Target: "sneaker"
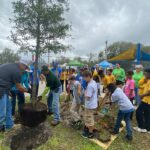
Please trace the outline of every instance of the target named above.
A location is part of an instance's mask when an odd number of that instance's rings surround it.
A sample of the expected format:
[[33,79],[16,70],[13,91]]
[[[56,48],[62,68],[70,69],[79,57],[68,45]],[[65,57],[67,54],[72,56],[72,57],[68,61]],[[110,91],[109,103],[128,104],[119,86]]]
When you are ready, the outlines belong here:
[[88,138],[88,133],[83,131],[82,136],[84,138]]
[[145,129],[139,129],[138,133],[139,132],[144,133],[147,133],[147,130]]
[[57,121],[55,120],[51,122],[52,127],[53,126],[57,126],[60,122],[61,121]]
[[133,139],[133,137],[128,135],[126,135],[126,139],[129,141],[132,141]]
[[146,133],[148,131],[146,129],[142,129],[137,127],[134,127],[133,129],[138,132],[142,133]]
[[137,131],[139,130],[139,127],[133,127],[134,130]]
[[94,133],[89,133],[88,136],[88,138],[92,139],[93,137],[94,139]]
[[94,133],[84,132],[83,130],[82,137],[91,139],[94,138]]

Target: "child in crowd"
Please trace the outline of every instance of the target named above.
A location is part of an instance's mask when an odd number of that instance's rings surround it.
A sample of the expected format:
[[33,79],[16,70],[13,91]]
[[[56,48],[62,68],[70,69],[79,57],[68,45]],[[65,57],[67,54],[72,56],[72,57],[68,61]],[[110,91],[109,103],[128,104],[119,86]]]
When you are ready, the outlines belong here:
[[[133,101],[135,96],[134,87],[135,89],[135,82],[132,77],[133,75],[133,71],[128,71],[126,75],[127,79],[124,89],[124,91],[126,95],[130,100],[132,103],[133,105]],[[131,121],[133,117],[133,113],[131,113]]]
[[98,73],[100,83],[103,85],[103,90],[102,90],[104,93],[107,86],[106,82],[105,78],[106,80],[105,76],[107,75],[105,75],[103,70],[99,70]]
[[123,91],[124,87],[124,82],[119,80],[116,80],[116,85],[117,87],[122,89]]
[[[66,84],[66,88],[67,87],[67,73],[66,68],[63,68],[61,73],[60,76],[60,81],[62,85],[62,91],[66,90],[64,88],[64,84]],[[65,82],[66,82],[66,83],[65,83]]]
[[97,86],[96,82],[92,79],[92,73],[89,71],[85,71],[83,74],[83,76],[87,83],[88,84],[85,92],[85,103],[84,118],[85,128],[84,126],[83,136],[87,138],[93,138],[94,134],[94,132],[93,134],[95,128],[94,125],[95,125],[94,118],[94,113],[95,113],[98,106],[97,92],[98,90],[97,91]]
[[85,90],[87,86],[86,82],[83,78],[83,75],[84,69],[80,69],[80,72],[77,74],[76,79],[78,81],[82,84],[81,85],[84,89]]
[[134,107],[129,99],[124,93],[122,89],[118,87],[114,84],[109,84],[107,87],[107,88],[111,95],[111,102],[114,103],[114,102],[118,103],[119,109],[117,120],[114,128],[113,134],[117,134],[119,133],[119,129],[121,124],[122,119],[123,121],[124,119],[126,123],[126,127],[127,133],[126,137],[128,140],[132,140],[132,129],[130,117],[132,112],[134,111]]
[[145,81],[144,79],[142,85],[143,83],[144,87],[140,94],[141,102],[139,106],[136,111],[136,118],[138,125],[138,127],[134,127],[135,130],[139,132],[146,132],[150,133],[150,68],[146,68],[148,69],[145,69]]
[[107,74],[105,78],[106,78],[106,84],[109,85],[111,83],[115,83],[115,77],[112,73],[113,70],[112,69],[108,69],[107,72]]
[[[139,87],[138,94],[141,95],[143,94],[144,88],[147,80],[144,75],[139,81],[138,84]],[[141,101],[141,99],[139,98],[140,103]]]
[[81,85],[79,81],[76,81],[76,77],[75,76],[71,76],[70,78],[69,76],[69,81],[73,89],[73,94],[74,96],[72,104],[70,111],[72,115],[74,123],[75,122],[76,122],[80,120],[81,120],[80,113],[81,104],[82,106],[84,102],[84,90]]

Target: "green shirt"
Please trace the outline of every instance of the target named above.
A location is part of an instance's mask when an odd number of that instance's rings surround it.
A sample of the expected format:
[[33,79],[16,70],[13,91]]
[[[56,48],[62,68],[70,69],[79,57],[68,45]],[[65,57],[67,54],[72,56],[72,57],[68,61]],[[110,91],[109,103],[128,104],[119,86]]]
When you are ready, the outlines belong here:
[[116,80],[123,81],[125,80],[125,72],[123,68],[115,68],[113,71],[113,75],[115,76]]
[[139,85],[138,83],[139,81],[143,76],[143,72],[142,71],[138,73],[135,71],[133,77],[133,78],[135,82],[136,87],[140,86]]
[[47,81],[46,87],[49,87],[51,89],[49,90],[54,90],[61,86],[61,82],[60,81],[55,74],[50,71],[48,75],[46,77],[46,83]]

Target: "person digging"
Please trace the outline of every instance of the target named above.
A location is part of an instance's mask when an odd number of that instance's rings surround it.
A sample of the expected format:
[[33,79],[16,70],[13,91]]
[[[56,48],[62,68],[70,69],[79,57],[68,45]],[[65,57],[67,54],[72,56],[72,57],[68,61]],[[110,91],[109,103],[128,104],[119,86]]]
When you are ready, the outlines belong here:
[[76,81],[76,77],[72,75],[72,76],[69,77],[69,83],[73,88],[73,94],[74,96],[70,110],[71,115],[72,119],[72,126],[78,129],[82,124],[82,110],[83,112],[82,108],[83,110],[82,106],[84,103],[84,90],[79,81]]
[[27,61],[23,60],[22,60],[19,62],[10,64],[6,64],[0,65],[0,132],[5,132],[5,130],[8,130],[12,128],[14,124],[14,122],[12,118],[11,103],[10,99],[9,98],[9,93],[13,86],[15,85],[18,90],[24,93],[24,92],[31,93],[31,89],[26,89],[22,86],[21,81],[21,77],[23,72],[27,69],[28,69],[28,65]]
[[41,70],[42,76],[44,75],[46,79],[46,87],[43,93],[40,97],[41,100],[48,92],[50,90],[47,100],[48,110],[48,114],[54,114],[54,119],[51,123],[51,125],[55,126],[59,124],[60,122],[60,116],[59,99],[60,95],[62,91],[62,88],[61,83],[57,76],[51,71],[49,70],[48,66],[44,65]]

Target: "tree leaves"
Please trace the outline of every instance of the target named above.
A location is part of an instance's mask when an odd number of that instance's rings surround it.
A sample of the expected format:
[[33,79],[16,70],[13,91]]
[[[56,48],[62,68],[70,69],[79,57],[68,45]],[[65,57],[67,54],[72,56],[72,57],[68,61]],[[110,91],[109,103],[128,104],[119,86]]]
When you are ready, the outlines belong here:
[[[66,37],[69,36],[68,31],[70,30],[71,26],[65,22],[64,13],[68,8],[68,4],[67,0],[27,0],[21,1],[23,0],[18,0],[17,2],[13,2],[14,16],[14,18],[10,20],[14,23],[13,30],[12,32],[11,30],[11,40],[16,44],[20,46],[20,50],[24,52],[25,51],[35,52],[37,51],[36,47],[37,43],[34,41],[37,41],[37,37],[39,37],[39,42],[38,44],[40,45],[39,50],[39,55],[47,52],[47,50],[51,51],[52,52],[57,53],[61,51],[66,51],[68,47],[69,46],[62,45],[60,41]],[[39,26],[39,32],[38,29],[38,24]]]
[[6,48],[0,53],[0,64],[9,63],[13,63],[19,60],[20,58],[18,54],[19,53],[12,53],[14,52],[10,49]]

